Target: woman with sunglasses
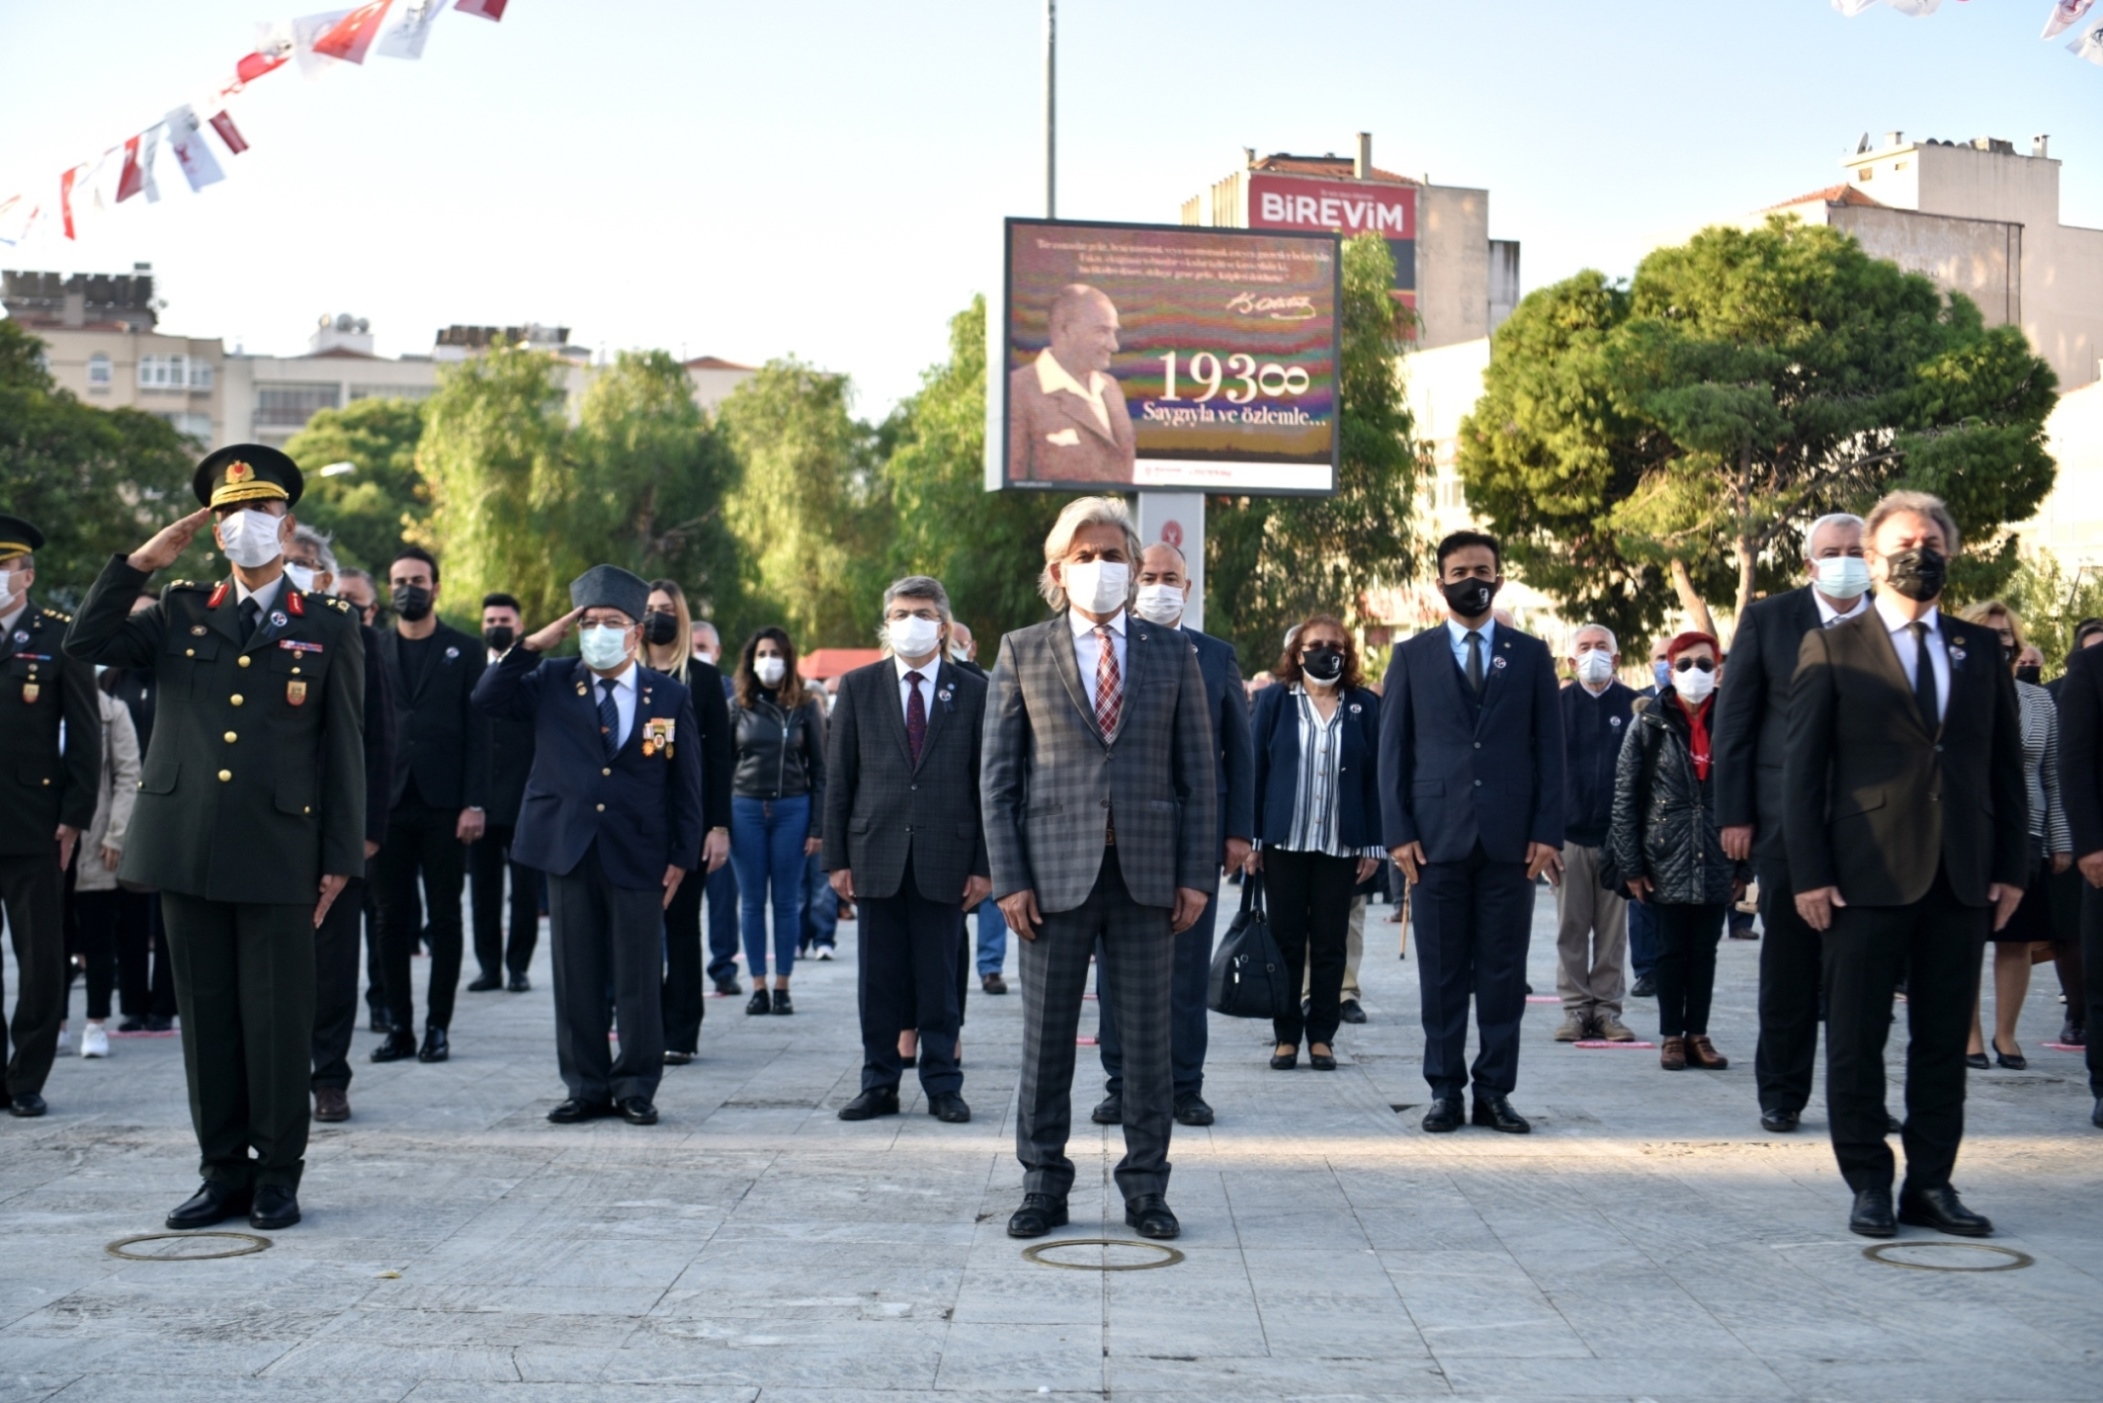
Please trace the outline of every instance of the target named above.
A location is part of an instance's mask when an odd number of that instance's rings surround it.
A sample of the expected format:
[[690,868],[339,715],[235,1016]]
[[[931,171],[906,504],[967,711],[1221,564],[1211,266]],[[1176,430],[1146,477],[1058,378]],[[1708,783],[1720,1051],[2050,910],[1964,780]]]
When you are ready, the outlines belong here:
[[1654,699],[1642,699],[1619,758],[1608,845],[1626,892],[1653,912],[1661,953],[1655,970],[1661,1039],[1660,1065],[1666,1070],[1723,1069],[1729,1064],[1707,1036],[1718,950],[1728,907],[1743,892],[1745,873],[1723,853],[1716,819],[1711,734],[1714,721],[1714,691],[1723,658],[1715,638],[1703,632],[1685,632],[1671,639],[1664,654],[1671,685]]

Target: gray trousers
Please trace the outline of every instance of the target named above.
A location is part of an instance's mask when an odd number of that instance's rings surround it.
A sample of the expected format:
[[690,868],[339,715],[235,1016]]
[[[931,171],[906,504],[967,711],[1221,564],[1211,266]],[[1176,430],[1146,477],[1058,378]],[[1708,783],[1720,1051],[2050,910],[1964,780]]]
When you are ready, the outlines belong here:
[[[606,881],[595,842],[568,876],[549,875],[550,950],[553,973],[559,1071],[572,1098],[598,1105],[638,1097],[652,1100],[663,1074],[665,1044],[661,1005],[664,935],[662,891],[616,887]],[[620,1057],[609,1055],[609,989],[618,1019]]]
[[1628,964],[1627,899],[1605,889],[1599,883],[1601,849],[1567,843],[1562,849],[1564,871],[1561,884],[1555,888],[1558,913],[1558,990],[1566,1012],[1587,1016],[1610,1015],[1618,1019],[1622,1011]]
[[1067,1154],[1078,1029],[1090,958],[1101,939],[1103,963],[1117,992],[1114,1005],[1122,1055],[1123,1132],[1127,1152],[1114,1173],[1125,1199],[1165,1192],[1171,1168],[1166,1157],[1172,1128],[1171,995],[1175,945],[1169,909],[1135,904],[1126,888],[1114,847],[1107,849],[1093,889],[1081,907],[1045,916],[1035,939],[1020,941],[1020,970],[1025,1021],[1016,1140],[1017,1157],[1025,1169],[1025,1192],[1066,1197],[1076,1170]]

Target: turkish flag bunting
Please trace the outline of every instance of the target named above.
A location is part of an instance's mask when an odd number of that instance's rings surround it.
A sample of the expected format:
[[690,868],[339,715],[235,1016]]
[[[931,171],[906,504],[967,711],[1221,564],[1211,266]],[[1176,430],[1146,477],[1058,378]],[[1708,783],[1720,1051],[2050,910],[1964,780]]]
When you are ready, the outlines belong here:
[[2054,0],[2052,11],[2040,38],[2049,40],[2081,21],[2092,7],[2094,0]]
[[186,105],[169,112],[164,119],[172,150],[193,192],[225,178],[215,156],[201,134],[200,124],[193,107]]
[[87,167],[83,165],[67,170],[61,177],[61,216],[63,237],[69,240],[77,240],[73,196],[77,178]]
[[500,22],[509,0],[456,0],[455,9],[459,12],[484,18]]
[[227,146],[232,154],[240,154],[248,150],[248,144],[227,112],[223,110],[208,119],[211,125]]
[[120,203],[144,192],[149,203],[158,202],[158,193],[153,176],[152,167],[158,144],[159,130],[158,126],[126,140],[123,149],[123,161],[115,200]]
[[287,60],[287,54],[265,52],[259,50],[246,55],[239,60],[236,71],[237,80],[244,85],[282,66]]
[[315,53],[355,64],[362,64],[374,40],[380,32],[381,24],[393,0],[373,0],[356,8],[314,42],[312,47]]

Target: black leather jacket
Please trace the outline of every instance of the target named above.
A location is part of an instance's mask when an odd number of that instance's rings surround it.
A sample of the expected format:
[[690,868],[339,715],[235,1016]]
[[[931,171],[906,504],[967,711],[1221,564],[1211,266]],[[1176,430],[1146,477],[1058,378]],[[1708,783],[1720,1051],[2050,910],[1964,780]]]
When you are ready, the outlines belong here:
[[[1650,901],[1678,905],[1724,904],[1733,899],[1733,884],[1747,873],[1722,850],[1715,809],[1715,768],[1706,780],[1698,780],[1690,752],[1691,725],[1675,697],[1638,699],[1637,713],[1618,760],[1608,845],[1621,880],[1647,876],[1653,884]],[[1712,705],[1707,724],[1713,729],[1715,712]]]
[[733,793],[735,797],[768,800],[810,795],[811,803],[810,837],[820,837],[824,784],[825,719],[817,701],[809,700],[792,712],[785,712],[767,693],[759,692],[749,707],[731,701],[730,709],[735,751]]

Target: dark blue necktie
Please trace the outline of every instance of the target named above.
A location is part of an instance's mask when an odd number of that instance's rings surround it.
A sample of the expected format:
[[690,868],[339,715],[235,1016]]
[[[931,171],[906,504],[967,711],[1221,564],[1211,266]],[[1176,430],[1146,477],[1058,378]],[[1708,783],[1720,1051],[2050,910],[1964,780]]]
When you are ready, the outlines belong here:
[[601,696],[598,706],[598,710],[606,756],[611,759],[619,752],[619,717],[614,697],[615,683],[612,679],[601,680]]

